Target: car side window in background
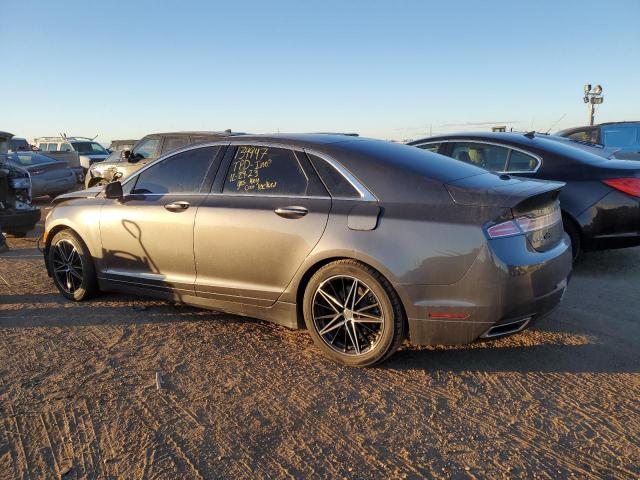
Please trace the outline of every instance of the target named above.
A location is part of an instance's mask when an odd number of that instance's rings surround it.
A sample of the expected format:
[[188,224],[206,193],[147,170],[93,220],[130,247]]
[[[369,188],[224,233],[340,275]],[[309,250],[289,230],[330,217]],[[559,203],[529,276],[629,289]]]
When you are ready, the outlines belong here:
[[188,137],[166,137],[163,144],[162,149],[163,154],[166,152],[182,147],[188,143]]
[[132,154],[142,158],[148,158],[156,154],[160,140],[159,138],[148,138],[150,139],[143,140],[138,146],[134,148]]
[[608,147],[618,147],[623,148],[638,145],[640,140],[640,126],[630,125],[616,125],[614,126],[606,126],[602,127],[603,144]]
[[359,198],[362,196],[355,188],[344,176],[325,160],[313,154],[307,154],[313,166],[318,173],[332,197],[339,198]]
[[516,150],[512,150],[511,155],[509,159],[509,164],[507,170],[509,172],[531,172],[535,170],[538,165],[538,161],[532,156]]
[[437,153],[441,144],[442,143],[430,143],[428,144],[418,145],[419,148],[430,152]]
[[73,147],[68,143],[63,143],[62,145],[61,143],[60,151],[64,152],[73,151]]
[[597,144],[598,140],[597,135],[597,129],[584,129],[586,130],[581,130],[573,133],[568,136],[569,139],[596,144]]
[[56,143],[48,143],[46,149],[48,151],[58,151],[58,144]]
[[505,171],[508,154],[508,149],[504,147],[493,145],[478,143],[466,142],[464,143],[454,143],[453,150],[450,156],[456,159],[483,168],[490,171]]
[[131,194],[161,194],[184,193],[198,193],[206,176],[210,162],[215,156],[219,147],[204,147],[190,150],[173,155],[153,165],[139,174]]
[[299,195],[304,196],[308,195],[309,181],[294,152],[288,149],[260,146],[243,145],[238,147],[229,168],[223,189],[223,193],[240,194],[283,195]]

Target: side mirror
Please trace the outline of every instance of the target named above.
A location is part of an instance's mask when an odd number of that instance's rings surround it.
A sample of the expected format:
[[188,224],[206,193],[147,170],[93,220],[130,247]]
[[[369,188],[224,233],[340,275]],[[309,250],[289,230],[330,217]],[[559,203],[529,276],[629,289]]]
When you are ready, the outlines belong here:
[[121,152],[121,158],[128,159],[129,159],[131,155],[131,151],[129,150],[125,150]]
[[104,189],[105,193],[105,197],[109,199],[123,199],[123,193],[122,184],[118,181],[114,181],[107,184]]

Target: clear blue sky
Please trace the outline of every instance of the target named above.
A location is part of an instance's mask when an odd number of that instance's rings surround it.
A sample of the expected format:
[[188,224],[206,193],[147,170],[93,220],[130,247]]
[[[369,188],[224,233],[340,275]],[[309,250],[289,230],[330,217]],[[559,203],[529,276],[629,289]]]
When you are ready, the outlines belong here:
[[505,123],[516,128],[546,130],[563,114],[567,114],[558,127],[583,124],[587,118],[580,94],[584,83],[603,84],[606,99],[597,115],[597,121],[640,119],[640,0],[585,1],[281,1],[58,1],[0,0],[0,56],[4,63],[0,77],[0,128],[28,138],[50,134],[98,135],[102,143],[114,138],[137,138],[154,131],[231,129],[255,132],[294,131],[355,131],[368,136],[403,139],[442,131],[484,129],[488,127],[463,124],[476,122]]

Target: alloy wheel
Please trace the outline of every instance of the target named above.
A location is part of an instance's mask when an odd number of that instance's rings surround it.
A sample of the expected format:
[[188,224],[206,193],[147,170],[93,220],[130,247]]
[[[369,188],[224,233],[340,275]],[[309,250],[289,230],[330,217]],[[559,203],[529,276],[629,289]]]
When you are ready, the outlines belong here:
[[69,240],[63,239],[55,244],[53,252],[53,272],[58,283],[65,292],[72,295],[81,287],[83,280],[83,270],[81,257],[76,248]]
[[344,275],[339,275],[328,278],[321,283],[316,290],[312,302],[312,314],[314,326],[319,336],[327,346],[339,353],[354,356],[366,354],[375,348],[382,337],[385,326],[384,310],[377,296],[366,283],[352,276]]

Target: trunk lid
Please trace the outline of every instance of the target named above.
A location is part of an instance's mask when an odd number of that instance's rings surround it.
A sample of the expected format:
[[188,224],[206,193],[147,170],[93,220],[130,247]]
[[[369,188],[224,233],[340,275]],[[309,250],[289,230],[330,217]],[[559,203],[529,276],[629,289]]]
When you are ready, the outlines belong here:
[[501,175],[488,172],[483,174],[468,177],[445,184],[447,190],[455,203],[461,205],[485,207],[498,207],[513,208],[521,202],[533,196],[549,192],[559,191],[566,184],[562,182],[534,180],[506,175]]
[[504,222],[504,218],[497,219],[486,227],[505,225],[511,233],[507,235],[525,235],[533,249],[540,252],[549,250],[558,244],[562,239],[564,235],[561,212],[558,197],[562,188],[565,184],[561,182],[542,181],[488,173],[455,181],[445,185],[454,202],[461,205],[481,207],[501,207],[510,210],[512,220]]

